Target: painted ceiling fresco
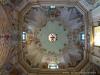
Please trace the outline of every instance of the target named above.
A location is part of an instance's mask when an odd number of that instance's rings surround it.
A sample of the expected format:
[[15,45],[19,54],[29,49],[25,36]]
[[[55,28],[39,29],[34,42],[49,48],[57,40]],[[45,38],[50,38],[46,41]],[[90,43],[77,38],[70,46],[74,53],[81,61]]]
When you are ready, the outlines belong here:
[[[82,7],[80,3],[75,2],[75,6],[73,6],[74,4],[73,2],[70,4],[66,2],[66,3],[60,5],[59,2],[60,0],[53,1],[55,5],[54,6],[52,1],[49,5],[48,3],[52,0],[46,0],[48,4],[45,4],[45,0],[38,0],[40,2],[39,6],[36,0],[1,0],[0,11],[0,75],[31,75],[35,74],[42,75],[48,75],[49,73],[53,75],[64,75],[68,73],[69,75],[80,71],[81,72],[94,73],[98,72],[97,73],[96,75],[100,74],[99,69],[100,71],[100,67],[95,65],[96,64],[91,63],[91,59],[90,61],[87,60],[92,58],[91,57],[91,56],[88,58],[90,50],[90,29],[89,16],[90,16],[83,6]],[[92,5],[94,1],[95,0],[83,0]],[[99,63],[98,58],[97,60],[93,59],[93,61]],[[100,5],[98,1],[96,5],[97,7]],[[70,1],[75,1],[77,0],[68,0]],[[69,1],[67,0],[61,0],[62,1]],[[42,1],[44,1],[42,6]],[[57,1],[57,7],[56,5],[56,1]],[[36,2],[36,5],[33,3]]]
[[11,50],[11,48],[12,50],[14,45],[12,44],[14,44],[12,40],[12,30],[11,32],[12,27],[10,25],[9,21],[5,12],[2,6],[0,4],[0,69],[5,62],[6,62],[9,57],[9,55]]
[[89,4],[93,5],[95,1],[96,0],[83,0],[85,1]]
[[[67,65],[64,67],[74,67],[83,59],[84,53],[84,37],[84,28],[85,26],[83,20],[83,15],[76,9],[78,8],[72,7],[66,7],[60,6],[62,7],[48,6],[42,6],[40,7],[32,7],[30,11],[26,13],[26,14],[24,17],[24,23],[22,29],[22,35],[23,33],[25,34],[23,39],[22,40],[22,50],[24,50],[25,54],[24,53],[25,60],[30,66],[34,68],[34,67],[37,68],[44,64],[49,64],[54,63],[60,65],[60,64],[65,65]],[[82,33],[83,35],[81,35]]]

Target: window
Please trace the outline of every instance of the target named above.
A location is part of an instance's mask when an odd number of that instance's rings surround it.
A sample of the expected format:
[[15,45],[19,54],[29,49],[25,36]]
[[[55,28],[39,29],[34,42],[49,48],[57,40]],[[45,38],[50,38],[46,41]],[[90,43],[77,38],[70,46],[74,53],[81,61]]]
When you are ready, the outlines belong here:
[[81,35],[81,40],[85,40],[85,34],[83,32]]
[[23,32],[22,34],[22,38],[23,42],[26,42],[26,32]]
[[85,38],[85,36],[84,32],[81,32],[80,35],[80,41],[83,42],[84,42]]
[[56,8],[55,5],[51,5],[50,7],[51,9],[55,9]]
[[96,26],[98,27],[94,27],[94,45],[96,46],[100,46],[100,26]]
[[58,67],[59,69],[58,64],[55,64],[51,63],[53,64],[48,64],[48,69],[58,69]]

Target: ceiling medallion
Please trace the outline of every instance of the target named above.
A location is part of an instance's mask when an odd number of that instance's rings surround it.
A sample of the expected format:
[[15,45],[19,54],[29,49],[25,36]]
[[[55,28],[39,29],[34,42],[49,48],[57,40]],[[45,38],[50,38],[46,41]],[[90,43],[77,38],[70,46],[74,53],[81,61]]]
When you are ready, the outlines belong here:
[[45,27],[41,28],[41,31],[37,34],[37,38],[39,39],[43,49],[46,49],[46,52],[50,54],[53,54],[51,53],[55,54],[59,54],[60,53],[59,50],[61,50],[65,47],[64,44],[68,45],[66,44],[68,44],[68,40],[67,33],[68,32],[66,28],[66,31],[64,31],[63,23],[61,26],[59,26],[60,22],[55,20],[54,19],[52,23],[52,21],[48,21]]
[[57,38],[56,34],[52,33],[50,34],[49,34],[48,39],[50,42],[54,42],[58,39]]

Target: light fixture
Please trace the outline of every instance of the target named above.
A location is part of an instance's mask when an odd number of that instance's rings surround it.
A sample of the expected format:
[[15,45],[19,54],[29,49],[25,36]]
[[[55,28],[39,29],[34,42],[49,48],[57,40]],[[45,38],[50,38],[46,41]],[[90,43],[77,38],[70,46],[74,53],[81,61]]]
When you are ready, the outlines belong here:
[[93,27],[94,33],[94,46],[100,46],[100,26],[95,26],[97,27]]

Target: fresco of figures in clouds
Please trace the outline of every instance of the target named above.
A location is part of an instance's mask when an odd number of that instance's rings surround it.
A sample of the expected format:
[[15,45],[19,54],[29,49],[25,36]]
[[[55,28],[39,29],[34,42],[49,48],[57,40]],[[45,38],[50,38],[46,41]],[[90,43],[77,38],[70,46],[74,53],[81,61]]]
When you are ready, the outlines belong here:
[[[23,52],[24,50],[26,54],[24,54],[25,56],[25,60],[28,64],[34,68],[35,67],[37,68],[44,64],[48,64],[47,65],[51,63],[55,63],[61,65],[66,65],[66,67],[74,67],[79,64],[82,59],[83,59],[84,53],[84,39],[85,41],[84,34],[84,28],[85,26],[83,20],[83,15],[74,7],[54,7],[53,5],[53,8],[49,6],[44,6],[40,7],[32,7],[30,11],[24,16],[24,22],[22,32],[26,32],[26,37],[27,35],[26,41],[23,42]],[[55,40],[54,42],[50,42],[48,39],[48,38],[51,33],[57,37],[52,36]]]

